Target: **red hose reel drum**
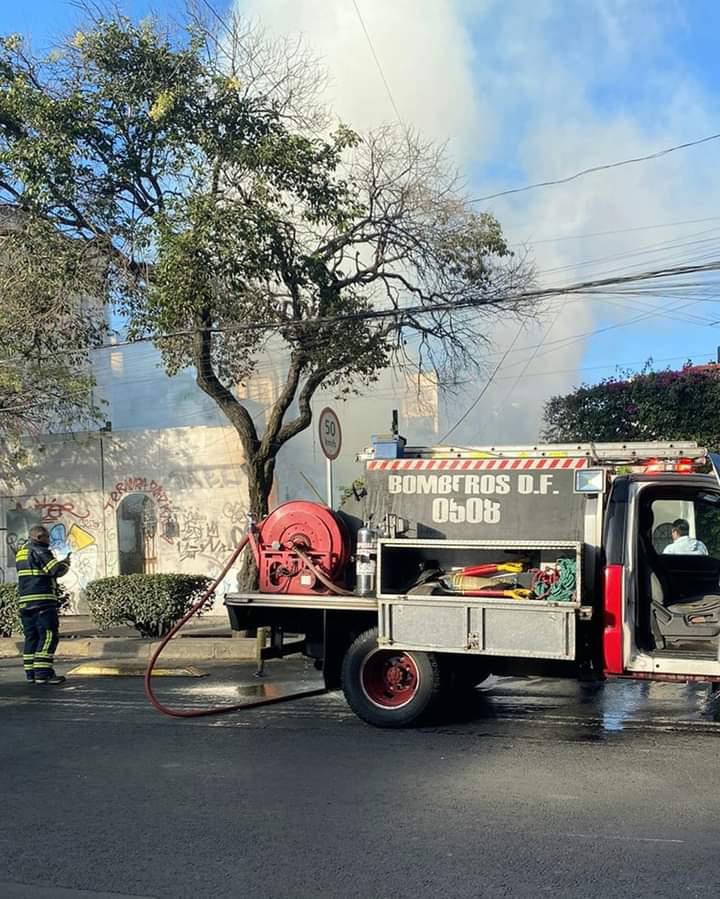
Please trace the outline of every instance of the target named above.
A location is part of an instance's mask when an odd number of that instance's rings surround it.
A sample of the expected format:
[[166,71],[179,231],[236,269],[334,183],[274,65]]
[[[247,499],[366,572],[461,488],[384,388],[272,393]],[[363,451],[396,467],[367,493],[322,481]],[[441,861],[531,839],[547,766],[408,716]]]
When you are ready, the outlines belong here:
[[336,583],[342,583],[343,574],[350,558],[350,538],[346,527],[340,518],[327,507],[313,502],[296,500],[283,503],[271,512],[259,525],[257,531],[257,562],[259,570],[259,591],[266,593],[327,594],[331,592],[322,584],[293,550],[295,545],[310,557],[314,565]]

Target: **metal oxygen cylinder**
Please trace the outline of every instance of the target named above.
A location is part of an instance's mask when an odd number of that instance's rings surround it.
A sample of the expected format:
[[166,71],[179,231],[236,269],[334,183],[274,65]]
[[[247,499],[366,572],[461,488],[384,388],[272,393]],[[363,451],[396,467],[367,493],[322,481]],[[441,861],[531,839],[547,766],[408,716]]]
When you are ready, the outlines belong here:
[[356,594],[363,596],[375,594],[377,543],[377,533],[367,522],[358,530],[356,541],[356,560],[355,564],[356,574]]

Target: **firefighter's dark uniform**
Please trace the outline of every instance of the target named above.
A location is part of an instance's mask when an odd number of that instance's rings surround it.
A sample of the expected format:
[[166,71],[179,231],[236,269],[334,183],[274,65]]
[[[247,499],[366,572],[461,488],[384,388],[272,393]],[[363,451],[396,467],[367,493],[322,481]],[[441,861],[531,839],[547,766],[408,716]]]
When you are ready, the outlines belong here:
[[29,540],[17,550],[16,557],[18,603],[25,637],[23,659],[26,676],[29,681],[45,681],[54,676],[53,666],[54,654],[58,641],[58,603],[56,579],[66,574],[70,566],[68,561],[58,561],[46,545]]

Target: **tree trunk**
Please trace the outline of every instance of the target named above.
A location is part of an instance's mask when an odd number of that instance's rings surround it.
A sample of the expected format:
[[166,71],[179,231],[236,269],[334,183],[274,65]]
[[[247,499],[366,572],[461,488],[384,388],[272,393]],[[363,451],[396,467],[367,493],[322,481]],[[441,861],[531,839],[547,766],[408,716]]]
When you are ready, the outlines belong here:
[[[257,461],[257,459],[248,459],[246,465],[248,481],[248,489],[249,511],[255,523],[259,523],[267,516],[269,496],[272,489],[272,478],[268,479],[266,475],[267,470],[265,464]],[[252,552],[248,549],[242,556],[240,571],[238,575],[238,588],[240,592],[256,590],[258,586],[258,572]]]

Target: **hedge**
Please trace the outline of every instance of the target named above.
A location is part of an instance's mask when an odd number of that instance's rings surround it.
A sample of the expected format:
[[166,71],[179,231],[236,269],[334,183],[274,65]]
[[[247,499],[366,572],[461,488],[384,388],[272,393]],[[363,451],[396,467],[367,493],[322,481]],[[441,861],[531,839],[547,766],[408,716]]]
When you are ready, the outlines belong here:
[[[130,574],[99,579],[89,584],[83,593],[91,614],[101,631],[120,624],[134,626],[144,637],[163,637],[210,585],[212,579],[199,575],[171,574]],[[213,606],[211,599],[203,611]]]
[[[0,637],[10,637],[14,635],[22,635],[22,630],[17,601],[17,589],[15,584],[2,583],[0,587]],[[67,606],[69,601],[69,594],[60,589],[58,593],[58,605],[60,610]]]
[[15,584],[0,584],[0,637],[10,637],[14,634],[20,634],[22,631],[17,602],[17,592]]

